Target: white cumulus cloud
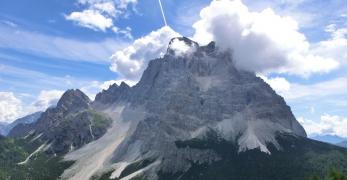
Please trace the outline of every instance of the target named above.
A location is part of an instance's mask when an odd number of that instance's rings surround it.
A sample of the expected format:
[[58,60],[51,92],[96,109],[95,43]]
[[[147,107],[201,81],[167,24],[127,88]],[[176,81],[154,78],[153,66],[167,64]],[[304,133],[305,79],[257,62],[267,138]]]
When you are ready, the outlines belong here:
[[282,95],[286,93],[291,90],[291,86],[290,82],[288,82],[285,78],[281,77],[267,78],[266,76],[260,75],[259,75],[262,79],[274,89],[277,93]]
[[126,48],[115,53],[111,57],[112,61],[111,70],[120,74],[122,78],[133,80],[139,80],[142,73],[147,66],[148,62],[153,59],[158,58],[166,52],[168,44],[171,39],[180,35],[169,27],[166,26],[150,33],[146,36],[140,38],[134,41],[134,43]]
[[345,27],[340,27],[340,28],[335,24],[329,24],[325,29],[326,32],[330,33],[330,38],[326,40],[318,42],[319,43],[314,44],[314,49],[315,53],[319,54],[324,57],[332,57],[338,61],[342,64],[347,65],[347,37],[346,39],[347,33],[347,28]]
[[11,122],[22,115],[22,103],[20,99],[16,98],[14,94],[11,92],[0,92],[0,121],[3,122]]
[[326,114],[321,116],[319,121],[315,121],[301,117],[298,118],[298,120],[304,127],[307,133],[312,136],[317,135],[327,134],[331,135],[335,135],[343,137],[347,137],[347,130],[346,132],[347,126],[347,118],[342,117],[334,115],[333,115]]
[[48,107],[55,106],[57,102],[60,98],[63,93],[63,91],[55,90],[42,90],[33,102],[29,104],[25,104],[21,99],[12,92],[0,92],[0,122],[7,122],[9,123],[19,118],[32,113],[39,111],[45,111]]
[[[307,84],[293,83],[295,82],[289,83],[286,79],[282,78],[285,82],[284,84],[288,83],[290,84],[289,88],[285,88],[278,92],[288,100],[295,100],[307,97],[313,98],[320,99],[324,97],[334,96],[338,95],[343,96],[341,95],[346,95],[347,83],[347,77],[339,77],[334,79],[323,81],[317,83]],[[274,85],[273,81],[274,80],[270,78],[269,83],[276,91],[276,85]]]
[[75,11],[65,16],[66,19],[74,22],[78,25],[98,31],[105,31],[109,29],[116,33],[123,35],[131,40],[132,37],[128,28],[126,28],[123,30],[119,30],[119,27],[115,23],[116,20],[122,17],[125,17],[129,15],[128,7],[133,5],[133,11],[136,4],[137,4],[137,0],[78,0],[78,5],[85,7],[82,11]]
[[81,12],[72,12],[70,15],[66,16],[67,21],[68,20],[71,20],[76,22],[81,26],[90,28],[96,30],[100,30],[104,31],[108,28],[112,27],[113,25],[113,21],[112,19],[102,15],[99,11],[93,10],[85,10]]
[[[243,4],[241,0],[213,0],[209,5],[201,10],[199,20],[195,22],[193,26],[195,32],[191,38],[203,45],[213,41],[223,50],[228,50],[232,51],[234,62],[238,68],[264,74],[286,74],[299,76],[305,78],[315,73],[327,73],[339,67],[341,61],[336,60],[336,56],[328,55],[323,56],[319,51],[316,45],[312,45],[306,38],[304,34],[300,32],[298,23],[292,18],[288,16],[281,16],[277,14],[270,8],[260,11],[251,11]],[[136,40],[129,47],[115,53],[112,57],[112,70],[122,75],[122,78],[134,80],[138,80],[149,60],[159,57],[166,50],[168,38],[180,35],[168,27],[163,28],[155,31],[146,36]],[[276,79],[275,83],[281,83],[285,85],[281,91],[288,89],[288,83],[285,83],[284,79]],[[178,43],[177,48],[186,52],[187,48],[183,45]],[[171,34],[164,38],[161,34]],[[165,42],[158,39],[166,39]]]
[[64,92],[65,91],[55,90],[42,90],[38,96],[36,101],[32,104],[32,108],[34,109],[30,110],[33,112],[38,111],[43,111],[47,109],[48,107],[55,106],[60,98]]
[[216,41],[217,45],[225,49],[231,49],[233,52],[234,63],[239,68],[256,72],[267,72],[284,73],[304,76],[308,76],[314,73],[328,72],[338,67],[338,62],[331,57],[326,57],[320,56],[313,51],[311,46],[304,34],[299,31],[298,23],[290,17],[277,15],[270,7],[260,12],[252,12],[239,0],[213,0],[210,5],[201,10],[200,15],[201,18],[193,25],[196,31],[194,38],[197,41],[205,44],[213,40]]

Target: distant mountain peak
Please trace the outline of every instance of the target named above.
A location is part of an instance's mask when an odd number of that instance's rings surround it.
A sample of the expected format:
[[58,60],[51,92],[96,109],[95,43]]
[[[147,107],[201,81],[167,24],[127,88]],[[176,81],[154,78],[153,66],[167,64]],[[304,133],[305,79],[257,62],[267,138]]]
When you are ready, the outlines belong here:
[[[30,126],[30,124],[32,124],[36,122],[40,117],[43,112],[39,111],[25,116],[17,119],[13,122],[11,124],[7,125],[7,128],[4,134],[4,135],[8,135],[12,130],[12,129],[17,128],[11,133],[12,137],[16,132],[14,131],[21,131],[21,129],[17,127],[23,126],[22,127],[26,126]],[[19,133],[21,132],[17,132]]]
[[108,88],[107,90],[104,90],[96,95],[95,100],[93,103],[95,105],[105,105],[114,103],[118,101],[121,101],[130,90],[131,88],[129,85],[124,82],[121,82],[121,84],[119,86],[115,83]]

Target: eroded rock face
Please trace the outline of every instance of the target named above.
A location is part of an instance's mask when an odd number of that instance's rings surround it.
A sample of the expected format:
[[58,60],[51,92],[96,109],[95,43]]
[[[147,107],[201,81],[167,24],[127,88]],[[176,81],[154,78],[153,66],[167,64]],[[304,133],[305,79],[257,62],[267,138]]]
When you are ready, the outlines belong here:
[[35,123],[29,124],[20,124],[13,129],[10,133],[10,136],[15,137],[24,137],[31,141],[34,141],[38,144],[45,144],[49,146],[46,151],[46,152],[54,154],[64,154],[80,147],[92,141],[97,139],[103,135],[111,124],[111,120],[101,113],[94,110],[90,107],[91,101],[84,93],[77,89],[78,90],[69,90],[64,93],[58,102],[56,107],[50,108],[45,111]]
[[123,82],[119,86],[116,84],[111,85],[108,90],[104,90],[96,95],[95,100],[93,103],[94,106],[102,106],[106,108],[106,107],[118,102],[120,102],[126,99],[131,88],[130,87],[130,86]]
[[212,152],[205,150],[193,151],[178,149],[175,142],[179,140],[187,140],[195,138],[204,138],[207,132],[211,131],[215,132],[222,138],[228,141],[234,142],[240,152],[254,149],[258,149],[271,155],[267,145],[271,144],[279,149],[281,145],[275,140],[277,135],[283,133],[295,136],[307,137],[304,129],[297,121],[283,99],[273,91],[271,87],[253,73],[239,70],[235,68],[230,52],[221,52],[213,41],[206,46],[201,46],[187,38],[174,38],[170,43],[167,53],[164,57],[151,61],[138,84],[131,88],[127,86],[119,87],[115,85],[97,95],[95,103],[104,104],[126,104],[125,109],[142,109],[145,115],[143,119],[138,119],[134,128],[115,151],[111,163],[118,163],[124,161],[129,162],[137,160],[150,158],[159,159],[162,166],[158,169],[171,172],[183,171],[190,167],[190,162],[209,162],[220,158]]

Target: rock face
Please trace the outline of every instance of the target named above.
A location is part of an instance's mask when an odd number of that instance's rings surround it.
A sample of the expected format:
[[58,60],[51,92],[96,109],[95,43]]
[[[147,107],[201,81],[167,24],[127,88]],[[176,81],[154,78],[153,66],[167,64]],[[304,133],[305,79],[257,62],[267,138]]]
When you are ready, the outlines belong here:
[[[105,159],[106,164],[122,164],[143,161],[149,158],[155,162],[146,169],[151,180],[158,178],[154,172],[168,172],[172,173],[189,170],[192,162],[199,164],[216,161],[221,158],[213,151],[207,149],[201,150],[177,147],[176,142],[198,138],[203,140],[209,132],[213,132],[220,138],[234,143],[239,153],[254,149],[258,149],[264,153],[271,154],[269,146],[275,147],[278,151],[282,145],[275,139],[279,134],[287,134],[294,137],[307,137],[304,129],[297,121],[283,99],[273,91],[271,87],[253,73],[239,70],[235,68],[230,52],[221,52],[213,41],[205,47],[186,38],[173,38],[165,56],[151,61],[138,84],[130,88],[124,82],[121,86],[113,85],[107,90],[98,94],[93,104],[97,109],[109,112],[111,108],[123,107],[120,117],[114,120],[130,123],[130,127],[126,134],[122,135],[122,141],[114,150],[112,158]],[[77,163],[74,168],[83,168],[81,164]],[[115,169],[114,177],[118,177]],[[81,153],[87,151],[82,148]],[[133,114],[142,114],[137,117]],[[96,169],[101,167],[91,167]]]
[[105,133],[107,128],[111,125],[111,120],[100,113],[92,109],[90,106],[91,101],[84,93],[79,90],[67,90],[58,102],[56,107],[50,108],[43,113],[36,123],[30,124],[21,124],[17,126],[10,132],[9,136],[16,137],[25,137],[38,142],[49,145],[47,152],[58,154],[63,154],[80,147],[100,137]]
[[122,82],[119,87],[117,84],[115,84],[111,85],[108,90],[104,90],[96,95],[94,105],[97,106],[109,106],[116,102],[118,102],[126,99],[127,96],[130,89],[130,85],[129,87],[126,83]]

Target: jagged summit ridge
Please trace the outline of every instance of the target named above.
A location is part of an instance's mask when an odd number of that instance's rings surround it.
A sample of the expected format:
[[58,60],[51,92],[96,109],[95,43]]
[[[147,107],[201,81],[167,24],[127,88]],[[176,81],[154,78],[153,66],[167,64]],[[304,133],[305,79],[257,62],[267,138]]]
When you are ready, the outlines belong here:
[[57,104],[57,107],[71,111],[77,111],[81,109],[87,108],[91,102],[91,101],[88,96],[84,94],[81,90],[77,89],[70,89],[65,92],[60,99]]
[[112,85],[106,90],[104,90],[96,95],[95,100],[93,103],[94,106],[102,106],[112,104],[116,102],[119,102],[126,99],[127,94],[130,90],[131,89],[129,85],[124,82],[122,82],[119,86],[115,83]]

